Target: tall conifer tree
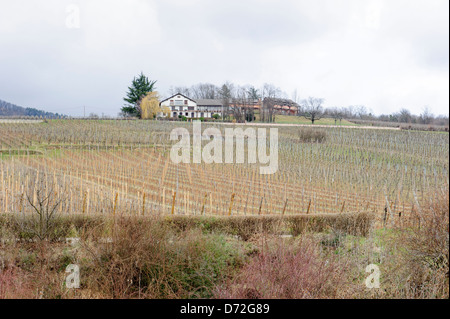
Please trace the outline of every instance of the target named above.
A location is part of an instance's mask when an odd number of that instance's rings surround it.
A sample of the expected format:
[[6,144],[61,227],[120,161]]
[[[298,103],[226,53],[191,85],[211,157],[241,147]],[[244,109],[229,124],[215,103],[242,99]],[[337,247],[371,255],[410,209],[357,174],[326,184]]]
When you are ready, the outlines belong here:
[[141,101],[146,95],[147,93],[151,92],[155,89],[155,85],[156,81],[150,81],[142,72],[138,77],[134,77],[132,84],[128,89],[127,95],[123,100],[129,104],[122,107],[122,112],[127,114],[136,116],[140,117],[140,110],[139,105]]

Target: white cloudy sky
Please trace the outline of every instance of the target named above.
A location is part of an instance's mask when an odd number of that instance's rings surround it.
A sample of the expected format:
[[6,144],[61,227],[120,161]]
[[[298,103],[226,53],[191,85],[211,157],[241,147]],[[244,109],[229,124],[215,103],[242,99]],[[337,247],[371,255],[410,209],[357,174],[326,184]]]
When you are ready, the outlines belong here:
[[[157,88],[164,96],[171,86],[188,86],[201,82],[209,82],[219,85],[226,81],[259,86],[266,82],[272,83],[290,94],[296,89],[301,97],[315,96],[324,98],[327,106],[364,105],[377,114],[394,112],[405,106],[418,115],[426,105],[436,114],[449,114],[449,0],[304,0],[282,1],[256,0],[175,0],[155,1],[133,0],[0,0],[0,99],[20,105],[73,115],[83,115],[83,105],[88,113],[117,115],[123,103],[123,97],[134,75],[142,71],[150,78],[157,80]],[[67,8],[71,3],[77,5],[80,11],[80,28],[67,28],[66,21],[68,17]]]

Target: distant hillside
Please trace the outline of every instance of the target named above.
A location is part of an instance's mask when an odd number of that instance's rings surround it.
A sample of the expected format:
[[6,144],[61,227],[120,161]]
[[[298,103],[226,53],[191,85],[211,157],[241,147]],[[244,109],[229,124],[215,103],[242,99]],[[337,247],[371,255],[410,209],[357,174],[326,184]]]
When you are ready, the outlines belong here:
[[9,116],[15,117],[20,116],[36,116],[40,117],[41,116],[45,118],[57,118],[64,115],[62,115],[57,113],[48,112],[40,110],[33,108],[26,108],[19,106],[13,104],[2,100],[0,100],[0,117]]

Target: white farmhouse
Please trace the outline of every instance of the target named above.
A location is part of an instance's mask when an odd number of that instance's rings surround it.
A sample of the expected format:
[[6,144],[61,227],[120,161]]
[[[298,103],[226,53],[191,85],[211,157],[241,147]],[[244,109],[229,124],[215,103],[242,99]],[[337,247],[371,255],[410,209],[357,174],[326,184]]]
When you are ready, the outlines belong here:
[[219,114],[217,115],[222,116],[223,108],[222,101],[218,99],[202,99],[194,100],[180,93],[178,93],[167,98],[163,100],[159,103],[162,107],[167,106],[170,110],[170,117],[174,118],[178,118],[180,116],[184,116],[189,119],[208,118],[212,118],[214,114]]
[[[207,103],[200,106],[196,101],[180,93],[174,95],[161,101],[160,104],[161,107],[168,107],[170,110],[170,117],[174,118],[178,118],[180,116],[184,116],[189,119],[212,118],[212,114],[221,114],[221,107],[216,106],[212,108]],[[202,99],[202,103],[206,102]]]

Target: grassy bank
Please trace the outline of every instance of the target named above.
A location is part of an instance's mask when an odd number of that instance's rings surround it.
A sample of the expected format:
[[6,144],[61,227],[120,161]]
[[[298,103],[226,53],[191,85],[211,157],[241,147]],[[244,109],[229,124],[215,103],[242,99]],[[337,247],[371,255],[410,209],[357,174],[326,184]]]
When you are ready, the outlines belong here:
[[[430,214],[425,215],[419,228],[375,228],[370,214],[353,214],[250,217],[168,216],[107,218],[103,216],[87,216],[55,217],[44,236],[39,237],[41,224],[29,217],[20,218],[15,215],[2,215],[0,219],[0,298],[403,298],[448,298],[448,214],[448,202],[433,205]],[[378,265],[381,273],[381,289],[368,289],[364,284],[367,274],[365,270],[368,264]],[[76,290],[67,288],[66,270],[69,265],[78,265],[80,272],[80,287]]]
[[[282,124],[302,124],[311,125],[311,121],[303,117],[296,116],[282,115],[276,115],[275,118],[275,123]],[[335,123],[334,119],[330,118],[323,118],[314,122],[315,125],[331,125],[352,126],[358,126],[358,124],[353,123],[344,119],[340,121],[338,120],[336,124]]]

